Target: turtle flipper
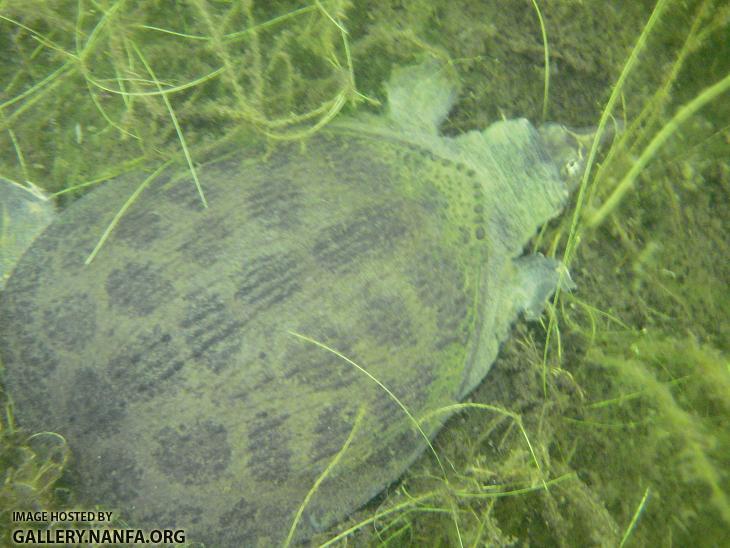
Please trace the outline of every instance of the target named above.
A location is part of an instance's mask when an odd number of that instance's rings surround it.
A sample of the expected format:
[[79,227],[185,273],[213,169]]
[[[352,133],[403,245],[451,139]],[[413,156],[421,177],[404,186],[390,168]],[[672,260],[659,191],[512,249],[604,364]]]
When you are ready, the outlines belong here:
[[30,245],[37,235],[42,232],[55,216],[53,202],[47,197],[35,186],[25,187],[0,177],[0,289],[2,289],[13,268],[20,257]]
[[560,285],[562,290],[568,291],[576,287],[566,268],[556,260],[537,253],[520,257],[514,261],[517,270],[512,291],[513,305],[517,312],[522,312],[527,320],[537,320],[542,313],[549,298]]
[[386,87],[388,98],[388,116],[404,130],[437,135],[439,125],[447,116],[457,97],[458,85],[456,77],[448,66],[430,59],[418,65],[394,69]]

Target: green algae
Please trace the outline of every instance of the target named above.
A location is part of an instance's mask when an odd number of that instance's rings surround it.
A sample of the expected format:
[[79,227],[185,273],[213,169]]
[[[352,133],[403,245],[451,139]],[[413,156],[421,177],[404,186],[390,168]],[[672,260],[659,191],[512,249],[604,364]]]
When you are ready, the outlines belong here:
[[[727,453],[730,454],[730,436],[724,426],[730,413],[730,252],[727,203],[730,203],[727,87],[677,123],[676,115],[730,73],[729,8],[720,2],[659,2],[655,23],[628,73],[612,115],[626,122],[626,131],[586,182],[581,211],[553,223],[534,242],[539,249],[563,256],[568,245],[577,292],[562,295],[545,325],[519,324],[501,359],[472,397],[474,403],[491,406],[464,410],[434,442],[446,469],[446,479],[432,456],[425,455],[401,483],[320,540],[324,543],[350,531],[349,542],[366,545],[718,545],[730,523]],[[0,174],[12,180],[31,181],[54,193],[89,186],[131,170],[152,171],[166,161],[184,162],[185,147],[193,164],[222,143],[256,134],[273,139],[308,135],[345,108],[372,108],[362,97],[383,97],[382,83],[393,65],[407,65],[425,54],[450,61],[462,80],[461,96],[443,130],[451,134],[484,126],[501,117],[525,116],[537,123],[546,108],[551,118],[574,127],[595,126],[655,3],[538,2],[543,30],[531,2],[190,2],[171,14],[162,4],[133,2],[0,2],[0,44],[9,53],[0,64]],[[58,508],[67,502],[67,491],[56,484],[63,462],[56,457],[17,460],[30,454],[31,436],[13,427],[9,414],[2,441],[4,491],[0,516],[24,502],[18,486],[40,477],[33,490],[21,490],[35,505]],[[551,54],[549,104],[546,106],[543,29]],[[630,172],[646,153],[641,172]],[[651,144],[665,130],[660,147]]]

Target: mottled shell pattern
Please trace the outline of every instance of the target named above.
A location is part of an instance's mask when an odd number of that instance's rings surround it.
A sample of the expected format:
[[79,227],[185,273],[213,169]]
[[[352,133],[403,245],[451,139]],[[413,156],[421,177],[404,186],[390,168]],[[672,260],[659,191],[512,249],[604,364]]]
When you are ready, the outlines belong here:
[[[395,71],[389,84],[387,113],[341,119],[301,144],[276,146],[273,151],[241,150],[203,166],[199,174],[209,206],[204,208],[188,172],[170,172],[153,182],[123,216],[91,264],[83,264],[99,238],[142,179],[130,177],[108,183],[69,206],[21,258],[0,298],[0,353],[19,424],[30,430],[53,430],[65,436],[74,455],[70,469],[79,508],[112,507],[135,527],[186,529],[188,541],[203,541],[209,546],[281,545],[304,499],[351,435],[353,440],[305,506],[294,539],[303,540],[360,507],[405,471],[448,417],[437,409],[461,400],[484,378],[519,312],[538,313],[558,281],[557,263],[540,256],[521,256],[527,240],[565,205],[569,190],[559,174],[562,159],[551,156],[539,132],[525,119],[504,121],[455,137],[439,136],[438,127],[455,99],[455,88],[443,67],[429,63]],[[420,425],[420,433],[395,397]]]

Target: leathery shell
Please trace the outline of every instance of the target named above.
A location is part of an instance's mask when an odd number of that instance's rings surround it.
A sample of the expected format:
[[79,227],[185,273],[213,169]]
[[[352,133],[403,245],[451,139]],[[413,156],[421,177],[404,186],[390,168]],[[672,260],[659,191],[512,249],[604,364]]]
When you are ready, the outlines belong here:
[[91,264],[83,264],[98,239],[142,179],[130,177],[108,183],[69,206],[22,257],[0,298],[0,351],[19,424],[31,430],[52,430],[64,435],[74,455],[70,470],[79,504],[119,509],[130,526],[186,529],[188,538],[213,546],[273,545],[282,542],[307,494],[349,437],[353,439],[305,506],[294,538],[301,541],[362,505],[401,475],[425,447],[424,437],[394,398],[349,359],[389,389],[430,437],[447,418],[438,408],[461,400],[485,376],[519,311],[540,304],[556,285],[556,263],[539,256],[520,257],[527,239],[563,206],[568,192],[536,129],[526,120],[499,121],[485,130],[452,138],[439,136],[437,126],[451,105],[454,90],[437,66],[428,64],[395,72],[389,88],[390,109],[386,115],[342,119],[300,145],[279,145],[266,154],[241,152],[203,166],[198,173],[210,207],[203,207],[189,173],[167,173],[148,186],[123,216]]

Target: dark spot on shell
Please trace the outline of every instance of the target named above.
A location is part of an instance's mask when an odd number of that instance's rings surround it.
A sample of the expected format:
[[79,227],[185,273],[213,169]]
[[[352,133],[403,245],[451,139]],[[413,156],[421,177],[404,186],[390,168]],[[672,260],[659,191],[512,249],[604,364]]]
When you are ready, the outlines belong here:
[[[183,207],[192,211],[201,212],[206,210],[196,186],[191,178],[185,178],[176,181],[163,191],[164,198],[169,200],[173,203]],[[203,185],[203,191],[205,196],[209,203],[214,196],[215,192],[213,188],[208,185]]]
[[312,252],[316,261],[325,269],[335,272],[347,271],[365,257],[389,251],[395,247],[395,242],[407,233],[407,226],[395,205],[385,203],[384,205],[367,207],[358,211],[349,219],[330,225],[319,232],[314,241]]
[[478,226],[475,231],[475,238],[478,240],[482,240],[485,238],[486,234],[485,230],[483,226]]
[[352,411],[351,406],[344,402],[339,402],[331,405],[327,405],[319,412],[314,430],[315,435],[310,446],[310,455],[313,462],[323,461],[322,465],[326,466],[340,449],[351,432],[354,424],[355,415]]
[[[284,498],[269,503],[265,502],[260,505],[259,516],[266,516],[264,523],[259,522],[257,525],[259,538],[277,538],[284,539],[288,533],[288,530],[301,503],[297,501]],[[296,546],[300,545],[305,546],[302,540],[309,538],[307,535],[311,535],[310,521],[307,518],[306,511],[302,515],[302,519],[295,533],[293,542],[290,545]],[[268,523],[281,524],[285,524],[282,531],[278,531],[272,528]],[[266,546],[274,546],[283,545],[283,542],[272,542]],[[316,478],[312,478],[309,484],[313,484]]]
[[[377,392],[377,397],[372,403],[368,410],[371,416],[377,423],[376,429],[384,430],[394,425],[399,423],[405,426],[415,427],[403,410],[403,408],[388,394],[383,391]],[[397,388],[391,383],[386,382],[386,385],[391,385],[391,390],[401,403],[405,404],[405,400],[410,389],[405,382]],[[412,364],[401,364],[404,369]]]
[[147,209],[137,208],[131,208],[127,213],[123,215],[112,233],[112,237],[119,239],[129,246],[135,249],[147,249],[149,245],[162,236],[167,232],[168,227],[164,226],[158,213]]
[[[235,368],[246,373],[244,382],[240,382],[230,387],[229,396],[232,405],[239,405],[235,402],[247,402],[252,394],[255,400],[260,393],[277,393],[283,388],[276,384],[282,377],[281,373],[282,365],[278,360],[266,357],[251,358],[245,349],[236,357]],[[265,337],[254,344],[266,346],[270,344]]]
[[227,248],[230,244],[231,230],[227,224],[226,218],[211,212],[195,223],[191,232],[192,236],[176,249],[188,260],[203,268],[209,268],[219,263]]
[[[9,390],[15,399],[16,408],[22,410],[21,423],[29,427],[33,426],[37,428],[44,426],[48,427],[48,419],[51,415],[51,404],[57,396],[52,396],[48,383],[49,376],[58,368],[59,360],[55,352],[38,338],[31,338],[24,335],[19,342],[19,354],[13,351],[14,347],[3,337],[0,343],[3,353],[3,363]],[[30,423],[23,423],[23,419],[29,419]]]
[[74,246],[66,246],[59,250],[59,269],[64,271],[67,276],[73,272],[80,272],[86,267],[85,262],[99,241],[99,236],[91,232],[87,232],[83,234],[73,237]]
[[111,305],[117,308],[132,317],[149,315],[174,295],[174,289],[172,283],[157,272],[150,263],[128,263],[124,267],[115,269],[109,275],[106,282],[106,289]]
[[294,227],[300,223],[299,215],[302,205],[302,193],[299,186],[288,180],[274,176],[259,184],[246,196],[245,208],[250,218],[261,222],[267,228],[289,229]]
[[125,398],[131,401],[148,401],[163,393],[172,394],[174,390],[181,383],[180,375],[184,362],[170,334],[162,330],[158,325],[150,332],[144,332],[137,334],[136,338],[110,359],[107,368],[107,372],[117,391],[123,394]]
[[[56,244],[55,239],[44,234],[37,239],[32,247],[27,250],[25,254],[16,265],[4,291],[0,295],[5,294],[9,300],[19,299],[19,295],[33,296],[36,292],[45,273],[49,272]],[[9,304],[3,302],[3,308]],[[24,307],[18,307],[19,312]]]
[[[417,155],[411,154],[403,150],[393,151],[399,153],[399,161],[393,163],[382,158],[374,157],[367,152],[371,149],[371,138],[345,137],[335,135],[326,136],[319,132],[306,146],[304,154],[308,160],[316,159],[316,163],[308,162],[308,170],[304,172],[298,171],[304,181],[316,181],[322,178],[326,180],[337,180],[337,184],[349,188],[361,188],[366,187],[373,195],[377,195],[392,188],[393,165],[400,165],[409,159],[414,159]],[[411,150],[418,151],[418,147],[413,146]]]
[[366,304],[363,320],[367,328],[367,332],[372,334],[378,344],[390,347],[397,347],[410,340],[413,336],[410,316],[404,301],[397,295],[379,294],[370,296],[370,292],[367,288],[363,297]]
[[[28,292],[25,292],[27,286],[22,282],[15,284],[16,275],[10,279],[12,286],[9,282],[4,291],[0,292],[0,326],[9,326],[12,324],[22,326],[30,326],[34,325],[35,317],[38,313],[34,296],[37,286],[34,282],[32,287],[27,287]],[[13,333],[8,330],[6,335],[16,337],[17,333]]]
[[157,467],[165,476],[185,485],[202,485],[210,481],[218,479],[228,468],[231,457],[231,450],[227,438],[227,429],[222,425],[210,420],[199,420],[192,424],[181,424],[176,428],[164,427],[156,435],[157,447],[154,452]]
[[459,227],[459,231],[461,238],[461,242],[464,244],[468,244],[470,240],[470,234],[469,230],[465,227],[461,226],[463,227]]
[[460,330],[469,312],[467,297],[464,292],[465,281],[463,272],[453,260],[445,258],[439,259],[435,257],[425,255],[419,260],[415,261],[416,267],[409,272],[411,283],[415,288],[422,303],[436,314],[439,337],[433,344],[438,351],[450,343],[455,342],[465,343],[468,333]]
[[269,363],[265,363],[264,368],[259,368],[257,372],[258,374],[257,378],[252,378],[251,390],[258,391],[275,390],[277,389],[271,385],[279,379],[272,371],[271,369],[266,369],[273,366]]
[[206,521],[206,515],[210,509],[204,509],[198,505],[194,504],[190,504],[183,500],[176,500],[174,504],[168,505],[157,511],[147,512],[144,516],[143,523],[137,524],[145,528],[168,529],[185,529],[187,537],[198,538],[208,538],[209,530],[200,528],[201,523]]
[[282,413],[275,415],[266,411],[258,411],[248,429],[248,449],[250,456],[248,463],[249,469],[256,480],[263,482],[285,483],[291,470],[291,460],[292,454],[289,448],[288,443],[292,436],[287,427],[288,414]]
[[288,297],[300,290],[301,272],[301,260],[293,254],[271,254],[244,261],[237,282],[238,290],[235,295],[236,299],[240,300],[254,308],[268,308],[276,304],[286,301]]
[[244,498],[240,498],[231,509],[220,515],[218,522],[218,526],[215,531],[216,535],[212,541],[212,545],[219,546],[236,546],[251,545],[255,544],[256,505]]
[[409,372],[401,400],[407,408],[414,409],[425,408],[429,400],[434,394],[433,386],[437,379],[434,373],[437,369],[438,365],[425,358],[418,363],[408,364],[411,366],[404,369]]
[[418,206],[431,218],[442,218],[445,216],[448,209],[448,200],[444,194],[435,187],[425,186],[420,191],[421,194],[418,200]]
[[[93,209],[89,210],[82,207],[73,207],[73,214],[67,216],[63,215],[43,233],[44,240],[47,235],[49,239],[44,245],[49,245],[53,248],[52,254],[56,262],[55,268],[64,271],[66,275],[72,272],[79,272],[85,268],[85,261],[98,242],[104,227],[111,221],[111,216],[107,217],[101,214],[99,210]],[[88,197],[84,197],[79,203],[88,203]],[[89,228],[96,226],[99,230]]]
[[[359,374],[354,367],[332,353],[311,343],[294,339],[287,343],[283,361],[287,368],[285,377],[290,378],[299,384],[326,391],[347,387],[357,380]],[[346,356],[352,358],[351,353],[352,337],[336,328],[328,327],[323,323],[327,320],[321,319],[322,325],[318,325],[316,320],[295,330],[325,344]]]
[[473,211],[478,214],[482,214],[484,211],[484,205],[482,204],[478,204],[474,206]]
[[76,371],[71,377],[69,385],[73,389],[66,392],[65,410],[71,429],[86,443],[90,442],[89,438],[98,435],[103,436],[113,434],[119,431],[120,422],[126,414],[126,403],[116,387],[109,382],[90,367],[85,367]]
[[48,375],[56,371],[59,364],[59,359],[54,350],[36,337],[32,341],[24,336],[25,341],[22,345],[20,362],[24,366],[20,369],[27,370],[34,370],[38,371],[43,375]]
[[62,230],[56,230],[56,224],[52,224],[53,229],[42,232],[33,243],[32,247],[28,250],[27,255],[32,253],[33,259],[25,262],[31,262],[33,266],[38,264],[42,257],[52,257],[54,253],[58,248],[60,244],[64,241],[64,235]]
[[192,359],[198,362],[202,362],[209,369],[217,373],[232,365],[232,359],[239,351],[242,341],[242,329],[245,324],[245,319],[234,317],[221,296],[217,294],[203,294],[193,293],[185,297],[185,315],[179,326],[182,332]]
[[142,484],[142,473],[134,456],[116,449],[104,449],[100,455],[93,453],[93,463],[74,461],[71,472],[72,480],[84,475],[84,480],[75,480],[74,485],[91,485],[91,496],[92,500],[104,501],[105,504],[126,504],[133,500],[145,488]]
[[43,330],[53,342],[57,346],[67,350],[77,352],[81,351],[94,336],[96,328],[96,305],[94,301],[88,294],[82,293],[71,294],[71,295],[55,299],[46,305],[43,320]]

